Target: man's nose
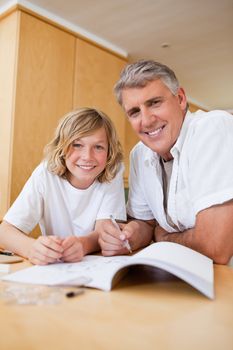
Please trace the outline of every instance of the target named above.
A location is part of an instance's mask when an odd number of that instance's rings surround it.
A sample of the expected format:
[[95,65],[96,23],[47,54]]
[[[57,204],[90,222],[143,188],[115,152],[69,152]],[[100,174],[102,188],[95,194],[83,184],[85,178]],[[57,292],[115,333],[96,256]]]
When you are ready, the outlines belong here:
[[150,112],[148,108],[144,107],[142,108],[141,109],[141,122],[144,127],[150,126],[153,120],[153,116]]

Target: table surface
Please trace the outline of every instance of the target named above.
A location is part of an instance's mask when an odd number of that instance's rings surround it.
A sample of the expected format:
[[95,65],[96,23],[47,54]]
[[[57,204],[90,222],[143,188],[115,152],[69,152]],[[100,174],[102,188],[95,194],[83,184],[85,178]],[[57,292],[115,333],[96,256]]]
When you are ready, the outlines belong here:
[[[7,299],[6,293],[14,284],[0,282],[0,350],[7,350],[76,349],[156,349],[160,350],[169,349],[190,350],[194,349],[233,350],[233,269],[228,266],[214,265],[215,281],[215,300],[210,300],[186,283],[164,271],[148,267],[133,267],[111,292],[106,292],[86,288],[82,295],[67,299],[62,288],[57,292],[60,297],[58,304],[26,305],[20,305]],[[28,261],[11,265],[12,271],[28,266]],[[43,287],[53,294],[53,288]]]

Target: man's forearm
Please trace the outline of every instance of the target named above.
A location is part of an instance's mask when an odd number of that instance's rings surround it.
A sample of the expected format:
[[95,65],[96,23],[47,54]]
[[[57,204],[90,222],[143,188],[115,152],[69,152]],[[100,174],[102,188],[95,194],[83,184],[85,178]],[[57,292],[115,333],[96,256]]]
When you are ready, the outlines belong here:
[[225,255],[224,249],[219,254],[219,250],[216,247],[216,243],[213,236],[212,238],[208,235],[204,235],[199,232],[194,228],[186,230],[182,232],[178,232],[172,233],[166,231],[158,225],[155,229],[155,239],[157,242],[164,241],[177,243],[183,245],[199,252],[211,258],[215,263],[222,264],[227,264],[231,257],[227,251]]
[[157,242],[164,241],[172,242],[180,244],[196,250],[198,250],[198,245],[196,241],[195,243],[195,230],[193,229],[186,230],[182,232],[177,232],[171,233],[166,231],[162,228],[160,226],[156,226],[155,231],[155,238]]

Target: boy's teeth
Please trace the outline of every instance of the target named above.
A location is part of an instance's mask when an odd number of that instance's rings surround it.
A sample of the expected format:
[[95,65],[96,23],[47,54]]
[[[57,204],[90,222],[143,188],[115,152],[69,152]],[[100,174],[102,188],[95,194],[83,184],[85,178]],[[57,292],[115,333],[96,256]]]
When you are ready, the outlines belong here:
[[95,166],[91,166],[79,165],[80,168],[86,169],[90,169],[94,167]]

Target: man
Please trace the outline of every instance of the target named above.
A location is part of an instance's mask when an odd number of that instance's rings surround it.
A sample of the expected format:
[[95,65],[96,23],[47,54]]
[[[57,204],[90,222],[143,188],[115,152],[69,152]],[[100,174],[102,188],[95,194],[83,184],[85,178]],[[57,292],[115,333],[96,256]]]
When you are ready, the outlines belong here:
[[100,237],[99,241],[104,255],[113,255],[127,253],[122,243],[128,239],[133,251],[150,243],[154,235],[155,241],[166,241],[179,243],[198,251],[210,257],[218,264],[227,264],[233,254],[233,116],[223,111],[218,111],[189,113],[184,90],[180,87],[177,79],[173,71],[165,65],[152,61],[143,60],[126,66],[122,72],[121,76],[115,87],[115,92],[118,100],[125,112],[132,127],[141,140],[132,150],[130,162],[129,197],[127,208],[128,214],[131,219],[128,224],[124,225],[121,236],[116,230],[108,228]]

